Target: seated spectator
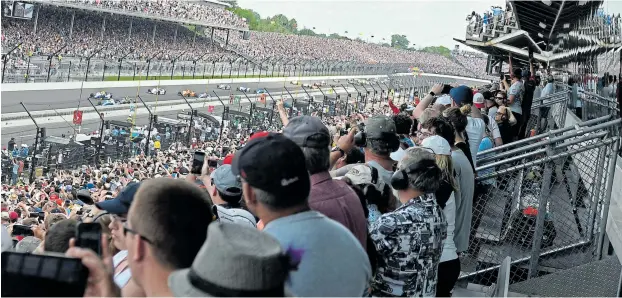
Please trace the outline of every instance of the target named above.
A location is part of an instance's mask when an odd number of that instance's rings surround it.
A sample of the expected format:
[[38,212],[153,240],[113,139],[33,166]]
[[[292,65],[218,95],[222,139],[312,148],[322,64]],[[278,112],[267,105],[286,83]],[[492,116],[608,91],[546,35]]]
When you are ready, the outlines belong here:
[[310,210],[308,200],[311,184],[304,154],[298,145],[282,135],[272,133],[267,136],[254,139],[247,143],[234,157],[232,167],[234,174],[241,176],[243,184],[243,194],[247,206],[265,225],[263,231],[275,237],[281,244],[283,248],[300,252],[302,256],[298,270],[292,273],[287,285],[296,296],[358,296],[364,294],[371,276],[371,269],[366,252],[353,234],[342,225],[316,211]]
[[[447,231],[447,224],[437,203],[434,194],[439,188],[442,174],[435,161],[434,156],[425,149],[415,147],[407,149],[403,158],[398,164],[398,168],[391,180],[392,187],[396,192],[402,205],[394,211],[382,215],[370,228],[370,234],[379,255],[378,270],[372,281],[372,296],[406,296],[410,297],[435,296],[438,277],[437,270],[442,251],[442,247]],[[426,251],[421,251],[421,247],[426,247]]]
[[332,179],[328,171],[330,166],[330,135],[328,130],[319,118],[310,116],[300,116],[290,119],[282,134],[295,142],[301,148],[306,160],[306,164],[311,180],[311,188],[308,201],[309,207],[344,225],[360,242],[362,246],[366,249],[367,227],[363,209],[355,192],[343,182]]
[[286,297],[285,284],[289,275],[289,271],[296,266],[295,256],[288,256],[279,243],[273,237],[246,226],[221,223],[213,223],[208,228],[208,237],[192,264],[191,268],[174,271],[169,277],[168,282],[172,293],[177,297],[232,297],[236,296],[249,297]]

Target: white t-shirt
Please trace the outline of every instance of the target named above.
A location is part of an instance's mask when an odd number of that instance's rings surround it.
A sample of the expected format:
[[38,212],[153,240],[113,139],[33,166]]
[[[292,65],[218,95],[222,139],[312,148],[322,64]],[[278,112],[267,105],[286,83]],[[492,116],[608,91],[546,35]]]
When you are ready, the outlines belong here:
[[455,192],[452,192],[449,199],[446,203],[443,212],[447,222],[447,234],[446,238],[443,243],[443,248],[441,257],[440,262],[450,261],[458,258],[456,250],[456,246],[454,240],[455,221],[456,215],[456,210],[455,197],[454,199]]
[[523,115],[522,114],[522,101],[525,89],[523,83],[519,80],[511,85],[511,86],[508,93],[508,97],[514,94],[515,98],[513,102],[509,107],[510,108],[512,112]]
[[473,163],[475,167],[477,166],[476,161],[476,157],[479,145],[485,134],[485,127],[486,125],[483,119],[479,118],[475,118],[468,116],[467,118],[468,122],[465,130],[468,137],[469,148],[471,152]]
[[[131,278],[131,271],[128,263],[128,266],[122,271],[114,275],[114,281],[116,285],[120,288],[122,288],[128,283]],[[113,258],[113,263],[115,269],[122,261],[126,259],[128,254],[127,250],[123,250],[114,255]]]

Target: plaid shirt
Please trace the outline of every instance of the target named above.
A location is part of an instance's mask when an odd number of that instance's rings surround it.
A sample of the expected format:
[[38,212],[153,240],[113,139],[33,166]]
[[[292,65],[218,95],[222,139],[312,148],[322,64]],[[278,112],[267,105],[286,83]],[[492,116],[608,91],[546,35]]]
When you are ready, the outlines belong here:
[[436,203],[434,194],[426,194],[411,200],[391,213],[387,213],[381,216],[370,228],[370,234],[378,253],[378,270],[372,281],[372,296],[406,296],[411,297],[436,296],[437,271],[442,251],[443,242],[447,235],[447,223],[440,208]]

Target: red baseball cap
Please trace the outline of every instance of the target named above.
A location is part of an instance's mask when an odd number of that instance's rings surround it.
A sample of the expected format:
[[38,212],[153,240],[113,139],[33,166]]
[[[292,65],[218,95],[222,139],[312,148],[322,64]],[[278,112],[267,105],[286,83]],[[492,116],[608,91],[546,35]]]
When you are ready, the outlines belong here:
[[249,139],[249,141],[257,138],[264,137],[268,136],[270,134],[266,131],[261,131],[263,132],[257,132],[252,135]]
[[229,166],[232,162],[234,155],[232,154],[228,154],[228,156],[227,154],[223,160],[223,164],[229,164]]
[[10,220],[14,220],[18,219],[19,215],[14,211],[10,211],[12,212],[9,212],[9,216]]

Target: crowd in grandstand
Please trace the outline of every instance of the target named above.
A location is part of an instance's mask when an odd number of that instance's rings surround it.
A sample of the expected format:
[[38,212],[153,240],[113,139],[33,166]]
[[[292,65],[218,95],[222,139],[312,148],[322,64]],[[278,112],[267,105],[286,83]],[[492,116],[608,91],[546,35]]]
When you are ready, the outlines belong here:
[[[175,131],[141,130],[143,141],[131,157],[70,169],[63,160],[34,181],[28,181],[24,163],[29,150],[12,139],[2,153],[13,161],[9,183],[2,184],[2,249],[39,254],[54,252],[80,259],[89,270],[89,283],[85,284],[87,296],[262,296],[450,296],[461,271],[461,260],[476,249],[475,233],[480,221],[486,195],[496,187],[494,178],[476,183],[478,152],[526,137],[525,127],[533,99],[554,92],[552,77],[542,83],[527,70],[515,69],[510,81],[479,87],[435,85],[420,99],[413,93],[397,107],[392,100],[372,100],[348,117],[340,104],[319,112],[307,107],[307,115],[299,115],[287,104],[279,100],[274,121],[256,121],[233,115],[222,128],[203,120],[193,124],[192,141],[163,146],[161,142],[174,137]],[[99,256],[76,243],[76,226],[90,221],[100,224],[104,235]],[[104,139],[124,134],[117,126],[106,131]],[[195,151],[204,152],[204,160],[199,159]],[[21,289],[15,287],[10,290],[19,295]]]
[[[34,20],[3,18],[3,50],[7,50],[19,43],[23,44],[12,53],[13,59],[9,66],[22,63],[32,56],[45,56],[57,53],[59,60],[68,57],[75,57],[116,60],[121,57],[144,60],[151,58],[158,60],[170,61],[176,57],[180,61],[192,61],[198,59],[212,61],[223,56],[238,59],[237,55],[222,48],[226,42],[226,34],[224,30],[215,30],[215,44],[209,43],[210,29],[192,31],[182,25],[156,22],[148,19],[114,14],[98,14],[57,7],[50,5],[42,5],[40,9],[35,33]],[[266,32],[252,32],[250,40],[244,40],[239,32],[233,30],[229,35],[229,47],[255,61],[279,60],[281,64],[308,61],[332,61],[364,63],[410,63],[425,72],[473,77],[472,71],[460,65],[450,58],[435,54],[418,51],[409,51],[351,40],[326,38]],[[148,11],[162,11],[154,7],[176,7],[185,5],[186,1],[89,1],[84,4],[108,7],[149,7]],[[188,2],[190,6],[208,10],[217,8]],[[74,27],[71,26],[72,15],[75,11]]]

